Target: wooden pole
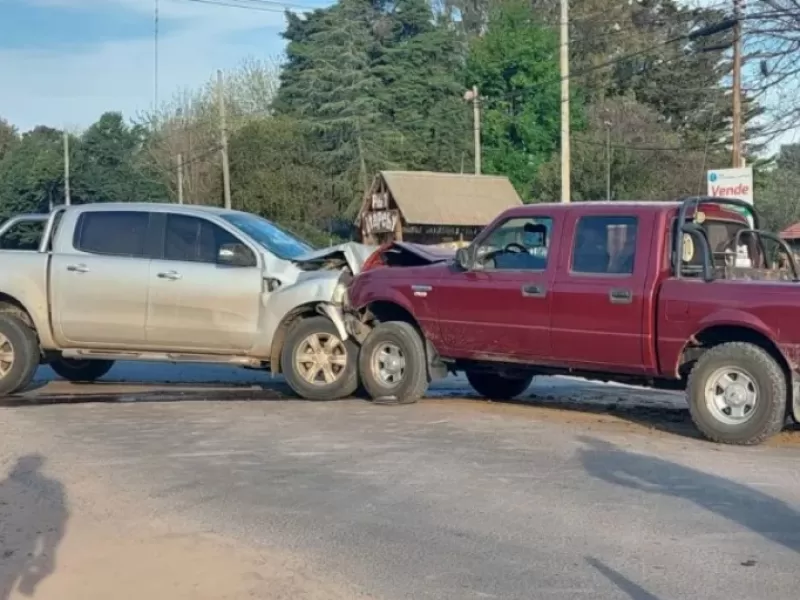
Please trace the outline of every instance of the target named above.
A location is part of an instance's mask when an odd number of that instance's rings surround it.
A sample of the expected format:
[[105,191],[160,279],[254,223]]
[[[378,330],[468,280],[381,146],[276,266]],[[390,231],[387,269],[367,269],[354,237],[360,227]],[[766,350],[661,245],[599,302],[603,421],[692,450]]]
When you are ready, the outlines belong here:
[[231,202],[230,175],[229,166],[228,145],[227,132],[223,77],[222,70],[217,70],[217,89],[219,108],[221,143],[221,151],[223,175],[224,197],[225,209],[232,209]]
[[742,140],[741,129],[742,125],[741,104],[742,35],[741,6],[741,0],[733,0],[734,4],[734,15],[736,22],[734,26],[732,94],[733,99],[732,122],[732,164],[733,168],[738,168],[742,166]]
[[560,63],[561,87],[561,201],[565,203],[570,202],[571,194],[571,171],[570,126],[569,77],[569,55],[568,0],[560,0]]

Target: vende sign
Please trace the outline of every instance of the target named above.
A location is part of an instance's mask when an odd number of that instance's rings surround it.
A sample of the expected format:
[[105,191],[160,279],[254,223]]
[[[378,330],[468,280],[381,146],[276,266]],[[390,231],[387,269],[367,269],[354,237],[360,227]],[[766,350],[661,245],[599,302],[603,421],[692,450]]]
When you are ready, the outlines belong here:
[[753,174],[751,166],[742,168],[736,168],[709,170],[707,177],[707,194],[711,196],[725,198],[737,198],[746,201],[752,205],[754,201],[753,190]]

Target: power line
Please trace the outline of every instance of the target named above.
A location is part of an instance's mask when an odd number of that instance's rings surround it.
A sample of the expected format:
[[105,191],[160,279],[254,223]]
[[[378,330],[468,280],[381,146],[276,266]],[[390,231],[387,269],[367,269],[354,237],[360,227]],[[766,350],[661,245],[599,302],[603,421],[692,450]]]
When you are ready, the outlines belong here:
[[185,1],[209,5],[234,8],[264,12],[283,13],[288,9],[312,11],[322,7],[280,2],[276,0],[183,0]]

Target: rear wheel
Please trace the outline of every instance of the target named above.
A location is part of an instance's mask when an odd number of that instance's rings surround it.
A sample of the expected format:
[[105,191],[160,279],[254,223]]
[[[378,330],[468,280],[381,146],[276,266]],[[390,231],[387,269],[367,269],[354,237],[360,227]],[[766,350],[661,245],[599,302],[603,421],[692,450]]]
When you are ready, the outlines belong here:
[[357,376],[357,364],[358,348],[351,339],[342,341],[334,324],[325,316],[316,316],[298,321],[289,331],[281,356],[281,366],[288,384],[292,390],[304,399],[321,401],[339,399],[353,395],[358,385]]
[[706,437],[715,442],[742,445],[752,445],[759,444],[780,431],[785,423],[787,411],[787,386],[784,372],[776,360],[760,347],[747,343],[733,342],[720,345],[710,349],[699,358],[689,377],[687,385],[687,398],[693,422]]
[[9,314],[0,314],[0,396],[6,396],[21,391],[29,385],[34,376],[40,362],[41,357],[38,340],[35,332],[18,318]]
[[50,366],[55,373],[64,379],[76,383],[87,383],[96,381],[108,373],[114,364],[114,361],[108,360],[83,360],[64,358],[59,358],[50,363]]
[[376,404],[407,404],[414,403],[424,395],[427,390],[429,382],[425,348],[421,336],[413,326],[405,322],[395,321],[378,324],[369,334],[362,345],[359,357],[359,374],[364,388]]
[[495,372],[487,371],[471,371],[467,370],[465,374],[470,384],[477,393],[489,399],[504,400],[510,400],[522,394],[530,385],[533,379],[533,375],[507,376]]

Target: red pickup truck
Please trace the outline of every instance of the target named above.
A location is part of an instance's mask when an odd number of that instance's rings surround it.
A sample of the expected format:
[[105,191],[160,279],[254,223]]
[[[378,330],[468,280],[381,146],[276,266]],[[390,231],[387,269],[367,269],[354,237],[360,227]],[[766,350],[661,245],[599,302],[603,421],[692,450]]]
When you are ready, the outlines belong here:
[[800,320],[795,316],[800,300],[797,266],[788,247],[775,235],[759,230],[759,216],[744,201],[700,196],[677,202],[603,202],[530,205],[507,210],[486,227],[470,246],[449,255],[399,243],[378,249],[349,287],[343,319],[347,331],[360,343],[359,374],[367,393],[378,402],[414,402],[424,394],[431,379],[462,370],[477,393],[499,400],[522,394],[536,374],[564,374],[671,389],[684,389],[694,423],[708,438],[723,443],[756,444],[781,430],[789,416],[800,417]]

